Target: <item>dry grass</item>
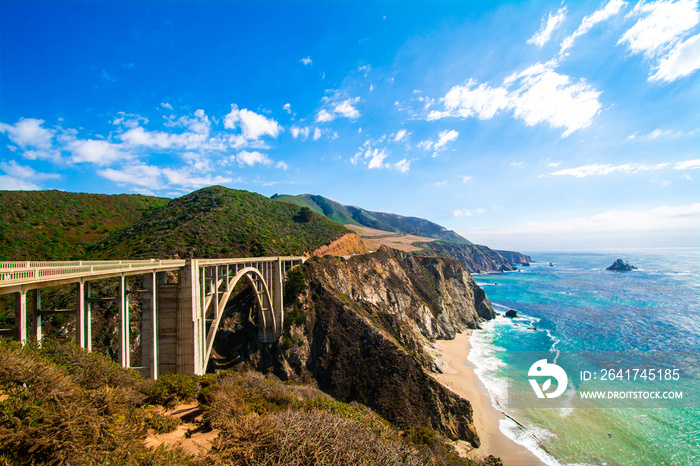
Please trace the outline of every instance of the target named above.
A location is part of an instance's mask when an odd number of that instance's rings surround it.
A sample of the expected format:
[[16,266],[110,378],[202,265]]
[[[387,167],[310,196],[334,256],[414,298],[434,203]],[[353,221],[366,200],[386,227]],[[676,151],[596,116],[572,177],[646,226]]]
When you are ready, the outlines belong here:
[[[140,408],[141,395],[129,386],[123,387],[84,379],[85,372],[76,361],[86,361],[90,356],[70,357],[71,351],[63,360],[63,365],[55,364],[56,354],[48,343],[46,355],[40,349],[30,346],[24,348],[0,338],[0,389],[6,397],[0,404],[0,458],[7,464],[85,465],[92,464],[172,464],[187,461],[186,456],[177,450],[145,448],[144,441],[146,430],[144,419],[145,411]],[[113,376],[124,370],[115,365],[108,370]]]
[[314,388],[287,383],[253,372],[236,373],[187,379],[166,377],[161,387],[191,392],[191,383],[200,389],[198,397],[207,424],[220,432],[209,451],[202,450],[197,457],[189,456],[179,447],[147,447],[144,441],[149,427],[154,430],[171,430],[175,423],[144,403],[144,393],[154,389],[152,384],[145,384],[136,373],[74,347],[56,347],[47,342],[41,349],[31,345],[22,348],[17,344],[0,338],[0,464],[94,465],[261,465],[317,466],[358,465],[449,465],[462,466],[474,463],[459,458],[429,429],[418,429],[400,433],[381,417],[364,406],[339,402]]

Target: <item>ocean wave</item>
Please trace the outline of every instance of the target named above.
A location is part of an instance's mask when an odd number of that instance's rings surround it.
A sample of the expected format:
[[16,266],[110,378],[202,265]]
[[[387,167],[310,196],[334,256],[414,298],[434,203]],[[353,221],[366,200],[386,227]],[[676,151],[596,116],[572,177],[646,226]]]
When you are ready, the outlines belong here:
[[507,415],[505,419],[500,421],[499,428],[503,434],[515,442],[525,447],[546,464],[550,466],[561,466],[561,463],[543,449],[541,445],[552,439],[556,438],[556,435],[549,431],[544,429],[530,426],[525,426]]

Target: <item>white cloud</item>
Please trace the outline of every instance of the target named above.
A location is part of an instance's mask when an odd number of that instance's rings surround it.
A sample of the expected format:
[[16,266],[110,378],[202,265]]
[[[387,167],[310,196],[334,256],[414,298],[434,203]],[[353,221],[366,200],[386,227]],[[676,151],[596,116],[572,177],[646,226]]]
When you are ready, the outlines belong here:
[[227,129],[235,129],[239,127],[242,131],[242,136],[247,140],[256,140],[266,135],[273,137],[277,137],[281,128],[275,120],[256,113],[247,109],[239,110],[236,104],[231,104],[232,109],[230,113],[225,116],[224,121],[224,127]]
[[349,160],[353,165],[364,164],[370,169],[387,169],[396,170],[402,173],[409,172],[411,160],[405,158],[393,163],[385,161],[391,152],[387,149],[383,147],[375,147],[376,143],[380,143],[385,139],[384,137],[377,141],[373,140],[367,140]]
[[388,156],[388,152],[384,149],[380,150],[376,147],[374,150],[368,149],[364,157],[369,159],[368,164],[368,168],[371,169],[381,168],[384,166],[383,161]]
[[159,105],[162,107],[171,110],[173,110],[173,108],[171,104],[166,102],[163,102]]
[[443,112],[432,110],[426,119],[433,120],[450,116],[465,118],[475,116],[481,119],[491,119],[502,110],[511,110],[514,116],[522,120],[528,126],[546,122],[552,127],[565,129],[561,137],[567,137],[575,131],[589,126],[602,107],[598,99],[601,93],[582,80],[575,82],[568,76],[555,72],[557,62],[551,62],[534,64],[521,72],[510,75],[504,81],[504,86],[494,87],[482,83],[477,86],[477,82],[472,79],[462,86],[454,86],[441,100],[446,108]]
[[670,82],[688,75],[699,69],[700,69],[700,33],[677,45],[663,58],[658,63],[655,74],[649,77],[649,81],[661,81]]
[[334,109],[334,113],[345,117],[353,120],[359,118],[360,114],[359,112],[353,105],[359,102],[359,96],[351,99],[347,99],[336,105]]
[[235,157],[236,161],[242,166],[245,165],[252,166],[258,163],[265,165],[271,164],[273,162],[266,155],[256,151],[251,152],[247,151],[240,151]]
[[628,174],[632,173],[636,173],[644,171],[651,171],[663,169],[669,165],[669,163],[661,163],[654,165],[650,165],[635,163],[621,164],[623,165],[599,164],[593,164],[572,168],[559,170],[549,174],[553,176],[573,176],[578,178],[582,178],[590,176],[601,176],[619,172]]
[[444,148],[446,144],[457,139],[459,134],[456,130],[445,130],[440,132],[438,142],[434,144],[434,148],[436,151]]
[[286,103],[283,107],[283,110],[288,111],[286,112],[290,114],[292,113],[291,109],[291,105],[290,103]]
[[493,88],[483,83],[475,87],[477,82],[471,78],[465,85],[452,87],[441,101],[445,104],[445,112],[434,110],[428,115],[428,120],[433,120],[449,116],[454,116],[465,118],[475,116],[481,120],[493,118],[500,110],[508,108],[510,105],[508,91],[502,87]]
[[322,123],[332,121],[338,117],[344,117],[352,120],[356,120],[360,117],[360,113],[354,106],[360,101],[360,97],[348,98],[346,97],[345,93],[335,90],[332,95],[323,97],[321,101],[323,104],[323,108],[317,112],[316,122]]
[[681,131],[662,130],[658,128],[648,134],[639,136],[638,137],[636,133],[629,136],[628,139],[633,139],[637,138],[644,139],[657,139],[661,137],[676,137],[682,135]]
[[309,65],[313,63],[312,58],[311,60],[310,56],[308,56],[302,59],[299,61],[305,65]]
[[403,141],[406,137],[408,133],[407,133],[406,129],[400,129],[394,136],[394,141],[397,142]]
[[0,162],[0,168],[6,175],[0,177],[0,189],[9,190],[29,190],[40,189],[33,181],[53,179],[61,178],[59,174],[49,173],[41,173],[28,166],[20,165],[14,159],[7,162]]
[[523,168],[525,164],[524,163],[523,161],[518,161],[520,162],[511,162],[510,165],[512,167]]
[[405,173],[409,171],[411,161],[410,161],[406,159],[403,159],[393,164],[392,167],[397,170],[401,173]]
[[181,117],[178,121],[180,125],[195,133],[200,134],[209,134],[211,127],[211,123],[209,119],[205,113],[203,109],[198,109],[194,114],[194,118],[189,118],[185,116]]
[[232,178],[219,175],[215,176],[193,176],[186,166],[185,168],[179,169],[163,169],[162,173],[167,180],[169,186],[179,186],[186,189],[197,189],[208,186],[215,185],[220,185],[225,183],[232,182]]
[[583,80],[573,83],[569,76],[557,73],[554,69],[554,63],[538,64],[508,78],[507,82],[521,81],[521,87],[512,93],[510,98],[514,116],[521,119],[529,126],[533,126],[539,123],[548,122],[552,128],[566,128],[561,137],[566,137],[575,131],[590,126],[594,116],[598,114],[602,106],[598,100],[601,93],[590,86]]
[[67,145],[72,154],[70,160],[75,163],[87,162],[94,163],[98,165],[108,165],[120,160],[128,159],[133,157],[129,153],[123,152],[119,146],[102,140],[95,140],[90,139],[86,140],[76,140]]
[[693,160],[689,160],[682,162],[678,162],[674,167],[674,169],[682,170],[695,169],[699,169],[700,167],[700,159],[695,159]]
[[44,150],[52,148],[52,140],[55,135],[55,131],[47,129],[42,127],[44,120],[31,118],[23,118],[13,125],[9,125],[4,123],[0,123],[0,132],[7,133],[11,141],[15,144],[24,149],[29,148],[42,149]]
[[136,190],[143,191],[161,190],[166,188],[185,189],[190,190],[212,185],[228,183],[233,179],[221,175],[211,176],[192,175],[192,168],[188,166],[177,169],[158,167],[141,163],[131,163],[119,169],[111,168],[97,170],[98,175],[121,185],[129,186]]
[[470,217],[476,215],[482,214],[486,211],[482,208],[480,208],[475,210],[459,209],[452,210],[450,213],[451,216],[456,218],[461,217]]
[[139,126],[123,133],[120,137],[126,144],[136,147],[138,146],[150,148],[169,149],[183,148],[188,150],[205,149],[223,149],[221,141],[210,139],[207,134],[188,132],[176,134],[160,131],[148,131]]
[[419,147],[424,149],[425,150],[429,150],[433,147],[434,143],[434,141],[428,139],[428,140],[421,141],[416,145]]
[[107,168],[97,171],[98,175],[122,185],[138,186],[153,189],[160,189],[164,188],[161,178],[161,170],[157,167],[138,163],[130,164],[120,169]]
[[547,42],[548,42],[553,32],[561,26],[566,17],[566,7],[559,9],[555,14],[549,13],[548,17],[542,19],[541,25],[540,29],[526,42],[542,47]]
[[700,21],[700,14],[696,0],[689,0],[667,1],[660,0],[651,2],[639,2],[628,16],[642,16],[619,40],[617,44],[626,44],[632,53],[643,53],[648,57],[652,57],[666,50],[688,31],[695,27]]
[[321,123],[333,121],[336,117],[336,116],[330,113],[326,110],[325,109],[321,109],[318,113],[315,121]]
[[461,175],[458,177],[461,179],[462,183],[466,183],[471,180],[473,179],[473,177],[469,175],[465,176]]
[[37,190],[42,189],[37,185],[30,181],[16,178],[12,176],[0,175],[0,190]]
[[303,127],[291,126],[290,131],[294,139],[301,137],[302,141],[308,138],[310,132],[310,128],[308,127]]
[[700,203],[681,205],[651,207],[633,210],[618,209],[601,212],[594,215],[573,217],[554,220],[531,221],[519,224],[513,224],[495,228],[481,228],[459,229],[458,233],[477,243],[486,243],[493,248],[510,248],[522,250],[573,250],[609,248],[662,247],[696,246],[700,230]]
[[315,141],[321,138],[322,134],[322,132],[319,128],[315,128],[314,130],[313,139]]
[[564,39],[561,45],[561,49],[560,53],[564,53],[567,50],[572,47],[576,38],[588,32],[597,24],[607,20],[613,16],[617,15],[626,4],[626,2],[622,0],[612,0],[607,3],[605,7],[596,11],[590,15],[584,17],[580,25],[572,35]]
[[287,164],[283,161],[279,161],[276,165],[277,168],[280,168],[286,171],[289,168]]
[[124,112],[118,112],[119,116],[112,121],[112,125],[123,126],[129,128],[133,128],[137,127],[142,124],[146,124],[150,121],[146,118],[136,114],[128,114]]

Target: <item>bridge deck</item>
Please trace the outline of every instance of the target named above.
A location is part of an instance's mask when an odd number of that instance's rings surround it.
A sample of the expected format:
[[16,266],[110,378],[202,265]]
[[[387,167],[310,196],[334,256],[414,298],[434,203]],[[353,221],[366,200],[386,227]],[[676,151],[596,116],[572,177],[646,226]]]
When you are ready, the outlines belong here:
[[[187,260],[171,260],[151,259],[147,260],[77,261],[22,261],[0,262],[0,295],[50,286],[54,286],[79,282],[85,279],[102,279],[128,275],[167,271],[184,267]],[[239,258],[205,259],[196,259],[197,266],[227,265],[272,262],[280,259],[284,261],[305,259],[297,256],[276,256],[274,257]]]

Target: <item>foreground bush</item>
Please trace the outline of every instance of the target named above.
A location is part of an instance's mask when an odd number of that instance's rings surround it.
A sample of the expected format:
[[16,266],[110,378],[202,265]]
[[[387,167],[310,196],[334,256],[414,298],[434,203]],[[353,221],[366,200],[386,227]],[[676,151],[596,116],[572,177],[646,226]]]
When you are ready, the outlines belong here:
[[[0,436],[0,461],[9,464],[44,464],[53,465],[112,464],[116,465],[133,464],[181,464],[188,459],[181,450],[169,450],[163,447],[156,449],[147,448],[144,443],[146,433],[145,412],[139,405],[142,395],[129,385],[137,380],[123,374],[124,368],[98,359],[77,348],[56,348],[49,342],[45,342],[46,351],[31,345],[21,348],[19,344],[0,339]],[[105,378],[90,380],[84,377],[98,366],[105,370]],[[117,386],[118,381],[125,382],[126,386]],[[90,361],[96,361],[96,367],[92,367]]]

